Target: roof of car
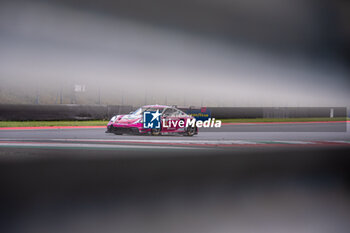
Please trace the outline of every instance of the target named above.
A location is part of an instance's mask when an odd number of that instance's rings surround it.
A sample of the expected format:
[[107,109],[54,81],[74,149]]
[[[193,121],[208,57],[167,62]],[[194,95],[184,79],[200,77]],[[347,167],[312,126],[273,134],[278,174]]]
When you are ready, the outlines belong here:
[[146,105],[142,107],[151,108],[169,108],[172,106],[162,105]]

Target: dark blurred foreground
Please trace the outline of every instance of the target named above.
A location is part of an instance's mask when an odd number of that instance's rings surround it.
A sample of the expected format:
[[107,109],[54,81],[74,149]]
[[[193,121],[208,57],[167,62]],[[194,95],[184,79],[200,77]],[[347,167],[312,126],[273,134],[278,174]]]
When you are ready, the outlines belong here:
[[18,149],[0,149],[1,205],[1,232],[126,232],[284,232],[347,232],[350,226],[349,163],[348,148],[292,148],[288,149],[276,147],[258,150],[254,153],[241,149],[215,151],[215,154],[204,151],[173,152],[111,151],[74,150]]

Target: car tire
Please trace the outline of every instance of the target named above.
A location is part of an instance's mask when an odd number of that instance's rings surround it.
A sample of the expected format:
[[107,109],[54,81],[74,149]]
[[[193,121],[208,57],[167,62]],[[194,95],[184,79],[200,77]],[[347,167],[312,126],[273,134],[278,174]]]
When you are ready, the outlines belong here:
[[194,136],[195,135],[197,131],[197,127],[191,127],[191,126],[187,128],[186,133],[185,135],[188,136]]
[[111,126],[108,130],[110,133],[114,133],[116,135],[123,135],[121,134],[123,133],[119,132],[118,131],[115,127]]
[[161,135],[161,128],[157,129],[151,129],[151,135],[153,136],[157,136]]
[[120,132],[117,128],[114,128],[113,131],[115,135],[121,135],[124,133]]

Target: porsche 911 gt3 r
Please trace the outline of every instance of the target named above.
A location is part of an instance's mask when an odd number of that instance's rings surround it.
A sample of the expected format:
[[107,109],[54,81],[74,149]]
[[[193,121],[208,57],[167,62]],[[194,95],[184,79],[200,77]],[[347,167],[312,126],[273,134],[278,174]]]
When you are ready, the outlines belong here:
[[[194,117],[185,113],[182,111],[174,107],[163,105],[147,105],[139,108],[135,111],[125,115],[117,115],[112,117],[108,124],[106,133],[114,133],[118,135],[121,135],[125,133],[134,134],[149,134],[154,135],[169,134],[176,133],[191,136],[198,134],[198,128],[190,125],[188,127],[187,121],[191,121],[194,120]],[[143,118],[144,112],[157,112],[161,113],[160,117],[161,127],[159,128],[145,128],[143,122]]]

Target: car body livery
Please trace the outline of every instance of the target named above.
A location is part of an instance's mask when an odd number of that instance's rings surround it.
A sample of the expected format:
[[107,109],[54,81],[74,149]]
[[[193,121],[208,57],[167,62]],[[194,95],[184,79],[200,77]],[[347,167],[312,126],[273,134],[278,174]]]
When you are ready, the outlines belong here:
[[[139,108],[135,111],[125,115],[117,115],[112,117],[108,124],[106,133],[114,133],[120,135],[125,133],[134,134],[149,134],[154,135],[169,134],[176,133],[191,136],[199,133],[197,127],[188,126],[186,121],[191,121],[195,120],[195,118],[174,107],[170,106],[162,105],[147,105]],[[161,113],[160,117],[161,127],[159,128],[145,128],[143,122],[144,112],[157,112]]]

